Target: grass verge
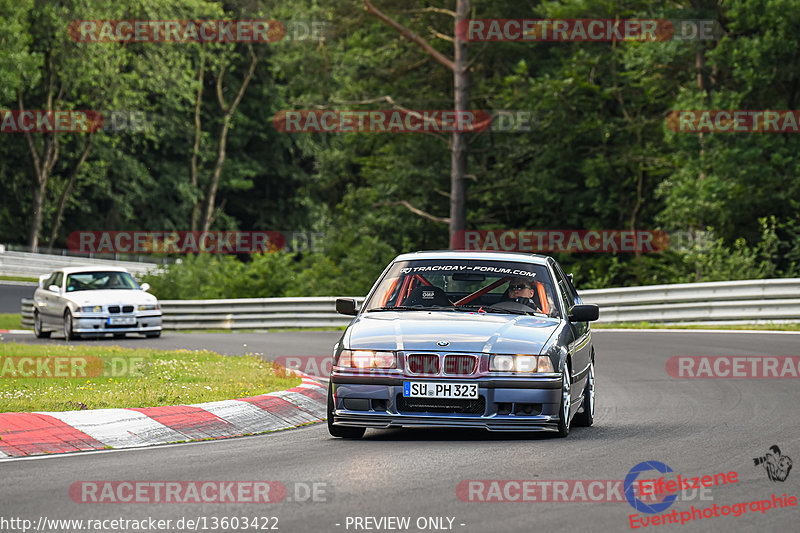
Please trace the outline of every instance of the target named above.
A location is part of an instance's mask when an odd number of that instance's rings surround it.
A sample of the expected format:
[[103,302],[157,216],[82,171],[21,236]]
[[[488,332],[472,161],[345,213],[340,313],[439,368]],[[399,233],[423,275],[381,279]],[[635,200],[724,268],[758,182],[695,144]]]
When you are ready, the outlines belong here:
[[21,314],[0,314],[0,330],[7,329],[22,329],[21,322]]
[[[137,349],[121,348],[117,346],[103,347],[36,345],[4,343],[0,345],[0,412],[35,411],[57,411],[108,408],[147,407],[195,403],[247,397],[290,388],[300,384],[300,379],[287,373],[283,367],[260,359],[252,353],[242,356],[224,356],[208,351]],[[44,376],[47,368],[51,375],[62,375],[66,377],[21,377],[19,372],[30,373],[33,368],[37,376]],[[23,363],[22,358],[34,358],[32,363]]]
[[800,323],[751,324],[723,325],[695,325],[691,324],[681,325],[668,325],[656,323],[642,322],[624,322],[622,323],[613,323],[591,324],[592,329],[607,329],[611,328],[630,329],[683,329],[706,330],[737,330],[792,331],[800,331]]
[[35,278],[20,276],[16,276],[0,275],[0,280],[5,281],[20,281],[33,282],[38,283],[38,278],[33,277]]

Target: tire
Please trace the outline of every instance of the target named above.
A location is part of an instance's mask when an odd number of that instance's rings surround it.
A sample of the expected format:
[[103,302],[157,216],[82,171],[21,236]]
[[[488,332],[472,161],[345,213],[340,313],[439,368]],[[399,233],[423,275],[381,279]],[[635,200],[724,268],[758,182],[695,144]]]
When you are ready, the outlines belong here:
[[112,336],[116,339],[120,339],[125,338],[126,334],[124,333],[116,333]]
[[73,328],[73,324],[71,312],[67,310],[64,315],[64,324],[63,328],[65,340],[74,340],[79,337],[74,333]]
[[148,338],[159,338],[161,335],[161,331],[159,331],[157,332],[145,333],[145,337]]
[[34,333],[37,338],[49,338],[52,332],[47,331],[43,331],[42,326],[41,319],[38,312],[34,312]]
[[571,405],[571,399],[570,395],[571,391],[571,384],[568,367],[565,363],[562,373],[562,389],[561,400],[559,409],[558,436],[562,438],[568,436],[570,429],[570,424],[569,413]]
[[327,407],[327,424],[330,435],[334,437],[350,439],[362,438],[367,428],[333,426],[333,417],[334,405],[333,400],[332,385],[329,384]]
[[591,361],[586,382],[583,393],[583,402],[582,411],[576,414],[573,419],[573,426],[589,427],[593,425],[595,409],[595,388],[594,361]]

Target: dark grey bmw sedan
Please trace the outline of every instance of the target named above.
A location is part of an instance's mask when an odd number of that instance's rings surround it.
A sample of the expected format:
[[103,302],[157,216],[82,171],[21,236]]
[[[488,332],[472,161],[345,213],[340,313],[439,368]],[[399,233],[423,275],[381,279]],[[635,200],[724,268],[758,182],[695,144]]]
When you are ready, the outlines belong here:
[[598,306],[583,304],[570,279],[553,258],[529,254],[463,251],[432,251],[399,255],[384,271],[358,310],[354,299],[337,299],[337,312],[355,316],[336,345],[328,395],[328,428],[334,437],[360,438],[367,428],[418,427],[482,428],[494,431],[551,431],[567,437],[571,424],[589,426],[593,423],[595,404],[595,354],[588,322],[598,319]]

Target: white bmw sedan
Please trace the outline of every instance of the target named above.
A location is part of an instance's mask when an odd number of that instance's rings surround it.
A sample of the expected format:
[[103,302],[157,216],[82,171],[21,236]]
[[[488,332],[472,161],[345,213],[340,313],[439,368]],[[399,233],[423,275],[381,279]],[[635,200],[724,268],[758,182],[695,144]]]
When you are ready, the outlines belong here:
[[162,329],[162,314],[156,297],[146,292],[149,288],[148,284],[139,285],[124,268],[103,266],[99,267],[72,267],[60,269],[39,278],[39,285],[34,294],[34,330],[37,337],[46,338],[54,331],[63,333],[64,337],[69,340],[85,336],[101,336],[112,333],[116,338],[124,337],[126,333],[139,333],[149,337],[159,337]]

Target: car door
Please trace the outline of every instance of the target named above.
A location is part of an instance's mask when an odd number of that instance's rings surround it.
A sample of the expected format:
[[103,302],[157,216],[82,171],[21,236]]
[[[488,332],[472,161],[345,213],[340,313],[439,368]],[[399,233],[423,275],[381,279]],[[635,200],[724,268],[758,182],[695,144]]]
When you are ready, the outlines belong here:
[[[588,369],[591,358],[591,341],[590,330],[588,322],[570,322],[569,327],[572,331],[574,340],[569,348],[572,358],[573,387],[572,394],[573,398],[579,398],[583,390],[588,373]],[[554,260],[553,267],[564,307],[568,310],[574,305],[580,302],[577,292],[569,279],[558,264]]]
[[56,272],[53,272],[44,282],[42,287],[35,292],[34,299],[36,308],[39,312],[40,320],[44,323],[53,326],[54,301],[53,299],[54,293],[48,288],[55,283]]
[[63,316],[66,305],[66,288],[64,283],[65,279],[63,272],[57,272],[54,284],[59,287],[59,293],[52,293],[54,305],[53,310],[53,318],[58,324],[62,324]]
[[[48,323],[53,326],[60,326],[62,322],[63,310],[63,299],[61,295],[63,292],[62,284],[64,275],[63,272],[57,271],[53,275],[49,281],[45,298],[47,303],[47,310]],[[59,292],[53,292],[49,290],[50,285],[54,285],[59,287]]]

